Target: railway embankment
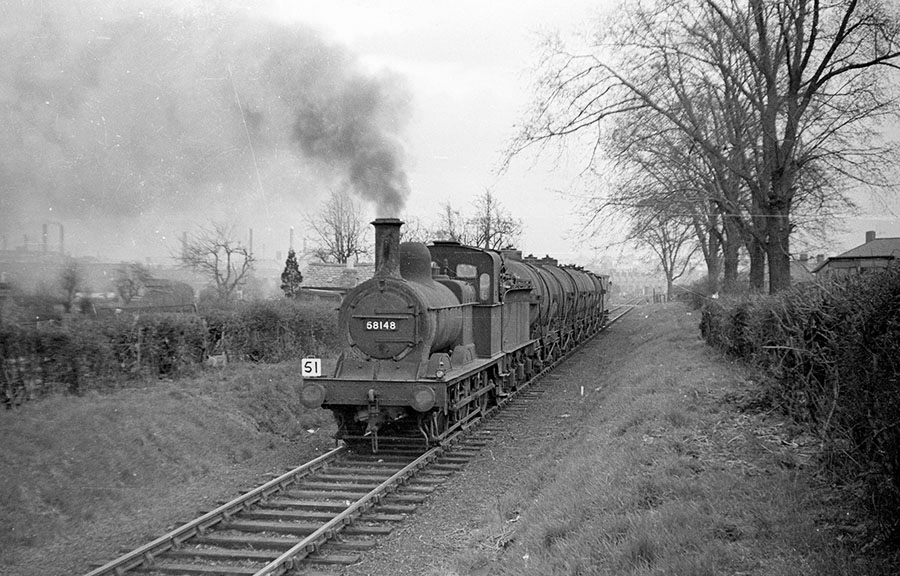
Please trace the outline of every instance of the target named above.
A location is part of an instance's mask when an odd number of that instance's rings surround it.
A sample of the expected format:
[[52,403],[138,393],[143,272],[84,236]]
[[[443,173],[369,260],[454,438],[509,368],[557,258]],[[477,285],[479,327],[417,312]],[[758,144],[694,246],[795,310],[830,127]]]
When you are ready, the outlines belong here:
[[[819,440],[762,401],[754,372],[707,346],[699,335],[700,314],[679,304],[640,306],[540,382],[541,398],[504,417],[483,450],[356,565],[334,571],[346,575],[377,574],[475,575],[488,574],[896,574],[897,566],[875,525],[856,502],[853,487],[836,485],[821,467]],[[306,412],[295,395],[296,364],[230,366],[206,371],[203,376],[108,394],[51,398],[0,413],[0,574],[43,575],[80,573],[158,535],[172,525],[330,447],[333,428],[327,412]]]

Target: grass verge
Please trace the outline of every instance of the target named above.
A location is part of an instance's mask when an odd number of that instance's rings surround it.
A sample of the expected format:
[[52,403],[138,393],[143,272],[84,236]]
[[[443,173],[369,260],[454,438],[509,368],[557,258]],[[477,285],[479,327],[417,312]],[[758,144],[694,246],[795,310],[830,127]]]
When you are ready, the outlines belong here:
[[760,409],[758,384],[744,366],[730,363],[702,342],[697,327],[699,317],[680,304],[641,307],[608,334],[602,348],[616,356],[601,355],[584,361],[583,374],[598,380],[565,423],[571,434],[522,466],[513,485],[497,497],[497,506],[473,522],[492,537],[486,540],[474,534],[466,552],[443,564],[440,574],[629,575],[865,575],[898,573],[898,554],[870,536],[877,533],[869,519],[861,515],[851,493],[832,485],[819,464],[819,442],[778,414]]
[[[83,561],[101,561],[113,558],[117,548],[106,545],[110,535],[119,537],[119,545],[159,535],[167,524],[188,519],[203,499],[234,497],[242,482],[254,483],[262,474],[307,461],[315,451],[333,447],[331,413],[306,410],[298,401],[299,362],[274,365],[234,365],[172,382],[154,382],[147,388],[121,390],[108,396],[93,392],[80,397],[54,397],[0,413],[0,574],[63,574]],[[128,534],[128,526],[138,519],[146,534]]]

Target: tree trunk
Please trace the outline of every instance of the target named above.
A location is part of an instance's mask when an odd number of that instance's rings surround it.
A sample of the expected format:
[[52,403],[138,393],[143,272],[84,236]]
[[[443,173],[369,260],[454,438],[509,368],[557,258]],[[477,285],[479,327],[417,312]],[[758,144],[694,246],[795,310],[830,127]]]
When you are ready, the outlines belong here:
[[749,277],[750,291],[759,293],[763,292],[765,283],[765,275],[766,253],[764,246],[757,238],[751,236],[748,242],[748,252],[750,263]]
[[723,250],[723,270],[724,274],[723,283],[723,292],[729,294],[737,292],[738,288],[738,274],[739,254],[742,238],[737,224],[734,217],[726,216],[724,219],[725,236]]
[[779,208],[770,215],[768,230],[768,241],[766,245],[769,271],[769,292],[773,294],[791,287],[790,264],[790,252],[789,248],[791,227],[789,219],[789,210],[785,208]]
[[717,254],[715,256],[706,259],[708,275],[707,282],[707,287],[709,294],[716,294],[719,290],[720,260]]

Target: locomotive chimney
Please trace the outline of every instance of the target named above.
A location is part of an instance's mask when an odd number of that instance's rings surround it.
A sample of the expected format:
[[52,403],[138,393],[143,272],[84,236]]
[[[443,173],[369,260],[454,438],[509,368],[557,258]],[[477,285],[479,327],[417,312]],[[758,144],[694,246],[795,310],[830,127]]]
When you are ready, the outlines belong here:
[[403,223],[399,218],[379,218],[371,222],[375,229],[375,277],[391,277],[400,278],[399,250],[400,238],[400,229]]

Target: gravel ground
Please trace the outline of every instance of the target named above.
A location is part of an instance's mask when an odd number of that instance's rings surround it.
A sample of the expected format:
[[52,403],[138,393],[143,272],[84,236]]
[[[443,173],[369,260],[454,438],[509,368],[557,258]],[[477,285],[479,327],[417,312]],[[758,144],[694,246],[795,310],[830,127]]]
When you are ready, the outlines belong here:
[[[500,416],[504,426],[484,449],[448,482],[438,488],[425,503],[357,564],[345,568],[339,573],[347,576],[430,575],[436,576],[461,574],[478,575],[492,573],[490,562],[513,542],[519,510],[503,498],[519,481],[524,474],[552,474],[552,464],[570,451],[579,449],[580,432],[593,404],[601,402],[605,376],[597,368],[607,363],[602,357],[608,350],[621,350],[622,336],[613,329],[588,344],[541,381],[536,388],[545,391],[539,400],[526,403],[524,411],[513,416]],[[531,502],[520,502],[521,511],[530,506]]]

